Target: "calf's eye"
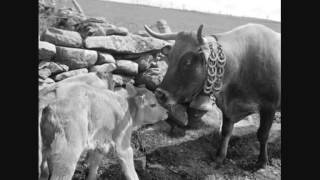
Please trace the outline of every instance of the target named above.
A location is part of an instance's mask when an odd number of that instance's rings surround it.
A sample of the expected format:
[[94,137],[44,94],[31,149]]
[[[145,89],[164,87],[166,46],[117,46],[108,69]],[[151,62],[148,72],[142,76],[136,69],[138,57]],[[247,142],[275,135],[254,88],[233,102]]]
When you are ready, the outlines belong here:
[[150,107],[155,107],[157,105],[155,104],[150,104]]

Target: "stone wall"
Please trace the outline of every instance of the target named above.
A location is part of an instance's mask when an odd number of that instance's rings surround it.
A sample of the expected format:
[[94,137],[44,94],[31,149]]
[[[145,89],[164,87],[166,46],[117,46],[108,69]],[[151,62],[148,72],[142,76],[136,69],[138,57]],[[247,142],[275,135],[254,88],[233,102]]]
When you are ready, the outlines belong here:
[[38,7],[43,11],[50,10],[51,21],[39,31],[39,89],[70,77],[85,73],[94,72],[108,72],[113,74],[113,80],[116,87],[123,86],[125,83],[130,82],[137,86],[144,85],[150,90],[154,90],[161,82],[167,70],[166,57],[160,53],[160,49],[169,43],[152,37],[130,33],[126,27],[118,27],[112,24],[108,23],[104,17],[86,17],[71,9],[56,9],[43,5]]

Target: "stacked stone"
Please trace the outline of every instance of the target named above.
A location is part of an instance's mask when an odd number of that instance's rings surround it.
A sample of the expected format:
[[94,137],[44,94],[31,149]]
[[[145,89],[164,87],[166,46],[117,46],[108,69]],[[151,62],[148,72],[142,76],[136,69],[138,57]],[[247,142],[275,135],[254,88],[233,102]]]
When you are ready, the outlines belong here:
[[130,33],[125,27],[118,27],[107,22],[105,18],[97,17],[83,17],[69,9],[56,11],[59,15],[65,17],[60,19],[60,22],[48,28],[40,35],[39,44],[39,84],[40,88],[76,75],[95,72],[112,73],[115,86],[122,86],[126,83],[130,82],[136,85],[144,85],[151,90],[154,90],[161,82],[166,72],[167,68],[165,57],[159,57],[160,49],[169,43],[168,42],[150,37],[146,37]]

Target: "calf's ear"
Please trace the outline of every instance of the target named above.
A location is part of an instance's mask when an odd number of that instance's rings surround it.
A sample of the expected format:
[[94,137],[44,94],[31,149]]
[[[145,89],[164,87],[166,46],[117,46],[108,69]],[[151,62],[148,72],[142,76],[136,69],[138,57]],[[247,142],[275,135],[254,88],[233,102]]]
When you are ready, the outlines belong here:
[[136,100],[137,105],[140,107],[144,107],[145,103],[145,95],[140,95],[135,98]]
[[165,56],[169,56],[168,55],[172,47],[171,45],[167,45],[165,46],[161,49],[161,53],[165,55]]
[[131,97],[135,96],[137,93],[136,89],[135,88],[131,83],[127,83],[126,85],[126,89],[128,93],[128,96]]

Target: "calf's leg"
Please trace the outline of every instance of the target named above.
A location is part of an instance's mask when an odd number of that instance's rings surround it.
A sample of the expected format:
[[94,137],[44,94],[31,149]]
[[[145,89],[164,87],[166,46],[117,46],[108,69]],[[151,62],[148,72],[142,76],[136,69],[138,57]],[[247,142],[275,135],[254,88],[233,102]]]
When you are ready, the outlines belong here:
[[50,154],[48,158],[48,164],[50,175],[50,180],[71,180],[73,175],[76,168],[76,166],[82,151],[83,151],[83,147],[75,145],[76,144],[66,144],[66,142],[64,138],[57,138],[55,143],[51,144],[53,148],[51,150]]
[[127,149],[117,149],[117,153],[119,157],[121,166],[122,166],[124,173],[127,179],[128,180],[139,180],[139,179],[134,167],[133,153],[133,149],[130,147],[125,148]]
[[139,180],[138,176],[135,170],[134,164],[133,153],[133,149],[132,149],[130,144],[131,138],[131,130],[127,129],[123,135],[124,136],[119,137],[119,138],[116,142],[116,151],[120,160],[120,163],[125,175],[127,180]]
[[48,180],[49,176],[49,171],[47,163],[47,161],[42,159],[40,166],[40,169],[39,180]]
[[106,145],[103,150],[99,149],[89,150],[88,155],[89,173],[87,179],[88,180],[96,180],[97,178],[97,172],[98,168],[102,161],[105,152],[106,154],[109,150],[110,145]]
[[[63,155],[59,155],[61,156],[53,159],[49,161],[54,161],[49,164],[50,175],[50,180],[71,180],[75,170],[77,162],[80,156],[80,153],[75,155],[66,153],[68,154]],[[65,157],[68,156],[67,158]]]
[[269,134],[272,124],[275,114],[275,109],[270,107],[262,107],[260,110],[260,124],[259,128],[257,132],[257,137],[260,144],[260,152],[258,160],[256,164],[256,168],[258,169],[263,168],[266,166],[268,161],[267,146]]

